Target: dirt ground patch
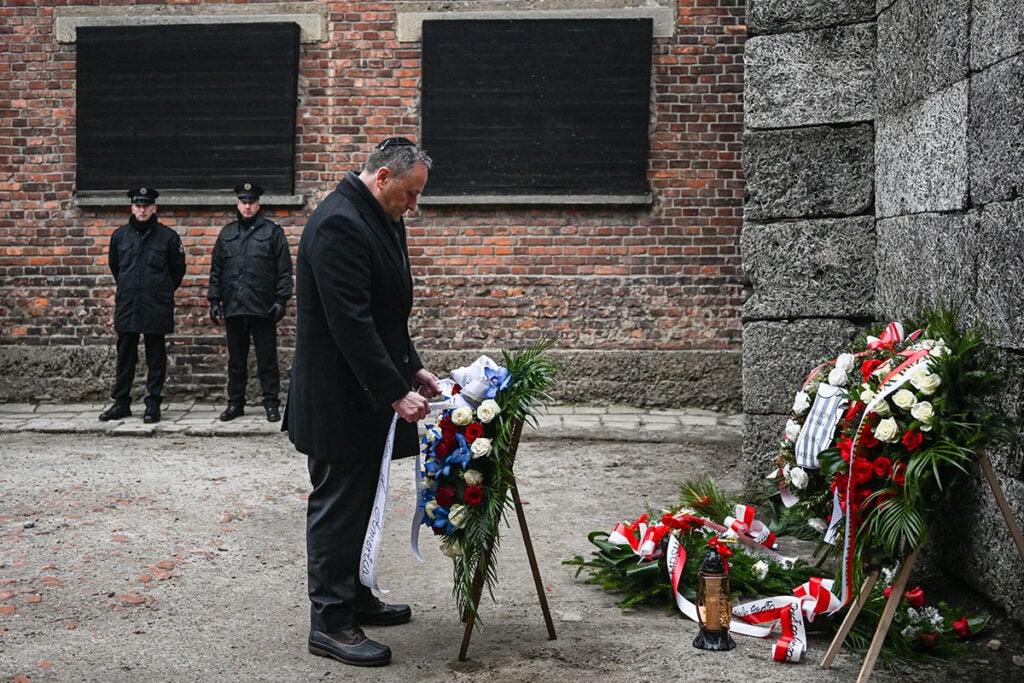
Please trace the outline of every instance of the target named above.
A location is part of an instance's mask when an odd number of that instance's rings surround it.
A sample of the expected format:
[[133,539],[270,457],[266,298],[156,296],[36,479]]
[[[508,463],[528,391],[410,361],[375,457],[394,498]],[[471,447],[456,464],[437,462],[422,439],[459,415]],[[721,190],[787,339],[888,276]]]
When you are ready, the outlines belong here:
[[[420,539],[425,564],[411,557],[409,535],[414,503],[413,462],[394,463],[380,578],[391,600],[411,603],[415,617],[409,625],[366,630],[395,651],[391,667],[359,670],[306,653],[308,604],[305,597],[304,499],[308,486],[304,461],[279,434],[241,437],[152,437],[17,433],[4,436],[0,485],[0,681],[470,681],[697,681],[853,681],[862,659],[844,652],[830,671],[818,667],[828,640],[814,639],[803,664],[783,665],[770,661],[770,642],[741,637],[732,653],[708,653],[691,648],[696,625],[660,608],[617,609],[614,597],[587,583],[562,561],[591,552],[586,533],[677,500],[677,482],[713,474],[723,490],[739,490],[738,446],[720,443],[635,443],[525,439],[517,465],[523,499],[558,637],[549,642],[516,523],[503,538],[496,598],[481,605],[483,628],[472,636],[468,662],[456,662],[462,631],[452,598],[450,565],[426,530]],[[1003,618],[967,659],[895,673],[879,671],[873,681],[1015,680],[1024,674],[1012,661],[1023,653],[1019,630]],[[984,648],[992,636],[1004,641],[997,653]]]

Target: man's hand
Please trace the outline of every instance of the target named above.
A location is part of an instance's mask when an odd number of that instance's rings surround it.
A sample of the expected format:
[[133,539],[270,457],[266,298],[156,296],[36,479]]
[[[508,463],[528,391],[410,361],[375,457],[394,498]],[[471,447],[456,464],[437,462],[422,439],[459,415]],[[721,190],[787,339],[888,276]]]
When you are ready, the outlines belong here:
[[210,300],[209,316],[213,323],[219,325],[223,314],[220,301],[216,300]]
[[430,407],[426,398],[415,392],[409,391],[402,399],[391,404],[392,406],[399,415],[408,422],[413,423],[425,418],[430,412]]
[[414,385],[420,395],[429,399],[437,396],[442,393],[438,378],[432,373],[422,368],[414,374]]
[[275,323],[280,322],[283,318],[285,314],[285,304],[281,302],[277,302],[269,309],[268,314],[271,316]]

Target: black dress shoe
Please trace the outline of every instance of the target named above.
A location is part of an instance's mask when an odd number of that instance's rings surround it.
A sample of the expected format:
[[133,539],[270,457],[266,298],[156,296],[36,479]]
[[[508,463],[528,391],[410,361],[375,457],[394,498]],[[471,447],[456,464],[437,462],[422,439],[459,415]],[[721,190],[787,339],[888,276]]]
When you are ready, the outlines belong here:
[[130,417],[132,413],[128,405],[123,405],[115,404],[103,412],[99,416],[99,421],[108,421]]
[[384,666],[391,662],[391,651],[388,646],[367,638],[359,626],[353,626],[342,630],[328,633],[311,630],[308,641],[309,652],[315,655],[333,658],[344,663],[357,666]]
[[147,424],[152,424],[160,422],[161,418],[161,410],[159,405],[153,405],[146,408],[143,419],[143,422]]
[[221,413],[219,417],[220,421],[230,421],[240,416],[244,415],[244,406],[229,404],[226,410]]
[[403,624],[411,620],[411,609],[409,605],[401,604],[395,604],[389,605],[373,596],[372,602],[360,608],[353,608],[354,615],[358,624],[383,626]]
[[266,405],[265,408],[267,419],[270,422],[278,422],[281,418],[278,406],[274,405]]

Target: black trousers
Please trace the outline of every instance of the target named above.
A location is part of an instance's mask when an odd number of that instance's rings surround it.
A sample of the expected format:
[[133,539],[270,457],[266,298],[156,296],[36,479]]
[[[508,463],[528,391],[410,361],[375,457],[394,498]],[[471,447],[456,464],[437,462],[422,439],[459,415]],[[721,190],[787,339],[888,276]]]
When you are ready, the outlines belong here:
[[362,544],[372,511],[381,460],[379,456],[354,459],[351,463],[330,462],[308,457],[308,468],[313,488],[307,502],[307,571],[311,629],[331,633],[354,625],[353,605],[365,604],[373,593],[359,582],[359,567]]
[[255,348],[258,372],[263,398],[264,405],[279,405],[280,380],[276,336],[276,324],[273,319],[255,316],[233,316],[225,319],[228,354],[228,402],[232,405],[245,406],[248,359],[250,344]]
[[146,361],[148,371],[146,384],[147,396],[145,400],[146,406],[159,405],[167,373],[166,339],[164,334],[136,333],[118,333],[116,344],[117,361],[116,377],[111,396],[117,404],[126,406],[131,404],[131,390],[135,375],[138,358],[138,348],[140,336],[144,337]]

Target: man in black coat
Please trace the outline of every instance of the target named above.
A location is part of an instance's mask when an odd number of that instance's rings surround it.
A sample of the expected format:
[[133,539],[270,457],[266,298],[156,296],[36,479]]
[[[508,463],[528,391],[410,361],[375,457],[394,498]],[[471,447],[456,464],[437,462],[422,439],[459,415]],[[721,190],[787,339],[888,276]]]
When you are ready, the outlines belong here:
[[162,393],[166,377],[167,356],[165,335],[174,330],[174,292],[180,285],[186,269],[184,249],[177,233],[157,220],[155,202],[160,192],[151,188],[139,187],[127,191],[132,203],[129,223],[116,229],[109,242],[108,263],[116,282],[114,325],[117,336],[117,373],[111,396],[115,403],[98,416],[101,422],[130,416],[131,390],[137,364],[140,336],[144,337],[147,373],[144,423],[160,422]]
[[244,414],[250,339],[255,350],[264,408],[269,422],[280,421],[279,404],[280,379],[277,349],[277,323],[284,317],[287,303],[292,293],[292,264],[286,236],[281,227],[263,216],[260,203],[264,188],[247,181],[233,188],[237,198],[237,219],[223,228],[214,246],[208,287],[209,313],[215,325],[224,319],[228,351],[228,406],[220,415],[220,421],[229,421]]
[[359,579],[360,552],[371,513],[387,433],[394,414],[399,414],[393,457],[412,456],[418,448],[416,422],[429,414],[428,398],[441,392],[436,376],[424,369],[407,330],[414,295],[405,238],[404,212],[415,209],[432,161],[421,148],[405,138],[389,138],[375,148],[359,174],[350,171],[310,217],[299,241],[296,272],[296,346],[284,426],[298,451],[307,455],[312,487],[307,506],[307,563],[311,626],[308,644],[310,652],[354,665],[375,666],[390,663],[391,651],[387,646],[367,638],[359,626],[401,624],[412,618],[408,605],[384,605]]

